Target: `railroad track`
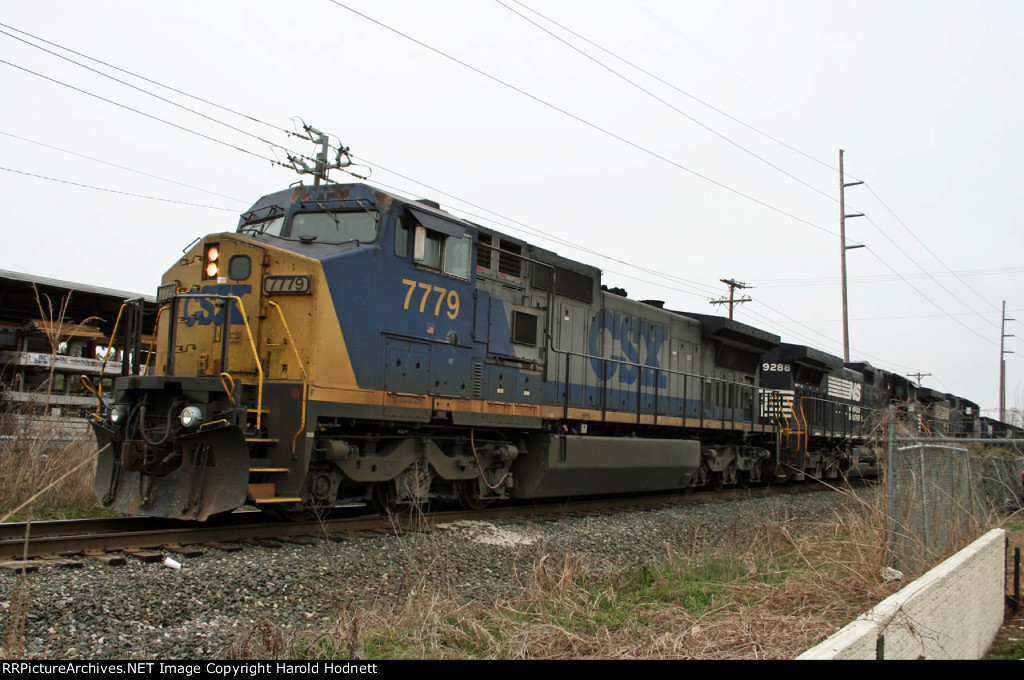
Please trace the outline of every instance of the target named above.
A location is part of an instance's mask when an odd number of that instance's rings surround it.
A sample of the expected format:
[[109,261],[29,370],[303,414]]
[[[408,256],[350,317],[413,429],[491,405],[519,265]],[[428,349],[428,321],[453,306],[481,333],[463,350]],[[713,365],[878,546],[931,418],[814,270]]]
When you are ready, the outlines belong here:
[[367,515],[365,508],[342,508],[323,520],[311,522],[283,522],[272,520],[259,511],[236,512],[202,523],[142,517],[125,517],[101,519],[46,521],[0,524],[0,567],[17,568],[16,562],[38,558],[68,556],[104,557],[113,551],[154,553],[180,551],[185,546],[220,546],[271,539],[288,540],[303,537],[322,537],[345,533],[421,530],[436,524],[466,519],[487,520],[535,516],[556,517],[560,515],[600,512],[618,512],[633,508],[721,503],[742,498],[825,491],[828,487],[817,484],[732,490],[723,492],[573,500],[512,505],[476,511],[456,510],[397,516]]

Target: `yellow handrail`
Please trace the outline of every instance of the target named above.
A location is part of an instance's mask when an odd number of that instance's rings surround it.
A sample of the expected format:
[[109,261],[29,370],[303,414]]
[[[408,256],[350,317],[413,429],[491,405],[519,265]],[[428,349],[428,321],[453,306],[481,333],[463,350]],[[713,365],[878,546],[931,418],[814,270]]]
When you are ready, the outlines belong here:
[[[238,303],[240,312],[254,358],[258,376],[257,420],[256,425],[258,430],[261,426],[264,373],[259,358],[258,352],[244,308],[244,304],[239,296],[227,296],[228,298],[233,299]],[[225,310],[225,326],[228,325],[230,318],[229,310]],[[223,342],[228,342],[226,334]]]
[[154,353],[153,351],[156,344],[160,319],[165,310],[170,307],[167,305],[162,305],[158,311],[154,324],[154,328],[144,367],[147,375],[149,374],[149,363],[151,358]]
[[221,382],[225,392],[234,405],[236,402],[234,396],[235,384],[234,380],[228,372],[222,372],[220,375]]
[[268,300],[267,303],[275,308],[279,316],[289,342],[292,348],[302,375],[303,385],[303,391],[300,427],[293,438],[292,453],[296,453],[297,441],[304,431],[305,427],[306,409],[308,390],[308,378],[300,355],[282,311],[279,305],[272,300]]
[[123,303],[120,308],[114,326],[101,367],[97,381],[97,385],[95,389],[91,387],[91,381],[84,375],[81,376],[83,386],[84,386],[97,397],[98,402],[96,413],[97,418],[101,415],[103,406],[102,397],[102,380],[104,376],[105,368],[111,352],[113,348],[113,343],[118,331],[120,321],[127,304]]
[[[239,296],[232,295],[206,294],[201,293],[186,293],[180,297],[191,297],[227,300],[234,300],[238,305],[240,314],[249,342],[258,375],[257,415],[256,424],[257,429],[261,428],[264,374],[250,325],[245,311],[244,304]],[[230,309],[224,309],[225,334],[222,342],[229,342],[227,330],[231,317]],[[222,386],[225,380],[221,376]],[[234,400],[231,391],[229,395]]]
[[804,402],[808,397],[801,397],[799,404],[800,413],[803,420],[804,449],[805,453],[809,448],[809,429],[808,423],[804,409]]

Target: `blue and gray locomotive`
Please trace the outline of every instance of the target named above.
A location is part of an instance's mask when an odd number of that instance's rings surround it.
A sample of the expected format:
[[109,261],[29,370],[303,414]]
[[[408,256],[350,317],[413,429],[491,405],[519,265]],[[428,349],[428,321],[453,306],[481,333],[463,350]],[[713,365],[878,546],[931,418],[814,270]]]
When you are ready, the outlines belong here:
[[869,452],[865,443],[871,397],[880,403],[890,398],[868,388],[862,372],[812,348],[785,345],[773,334],[729,319],[667,310],[659,301],[635,301],[602,286],[600,270],[446,213],[430,202],[407,200],[364,184],[299,186],[263,197],[242,216],[235,232],[205,236],[166,272],[158,293],[158,334],[148,355],[140,340],[140,323],[127,324],[132,358],[93,425],[101,448],[94,487],[104,506],[124,512],[199,520],[251,503],[287,518],[308,517],[345,502],[400,507],[435,501],[457,501],[474,508],[505,499],[743,485],[808,474],[826,477],[847,470]]

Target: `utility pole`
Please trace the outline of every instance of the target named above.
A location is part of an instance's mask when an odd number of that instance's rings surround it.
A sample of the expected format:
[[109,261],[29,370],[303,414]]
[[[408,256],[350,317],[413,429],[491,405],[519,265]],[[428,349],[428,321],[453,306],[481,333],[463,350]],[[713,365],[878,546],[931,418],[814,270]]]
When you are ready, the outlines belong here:
[[733,314],[734,306],[746,302],[752,301],[752,298],[746,296],[736,299],[734,294],[736,289],[745,290],[753,287],[750,285],[730,279],[719,279],[729,287],[729,297],[716,300],[708,300],[711,305],[729,304],[729,320],[733,319]]
[[329,170],[346,168],[352,165],[349,147],[339,146],[334,163],[328,163],[328,156],[331,149],[328,135],[309,125],[303,124],[303,130],[306,134],[292,133],[288,134],[310,141],[321,148],[316,155],[313,168],[306,163],[306,157],[294,156],[289,153],[287,157],[291,168],[300,174],[310,174],[314,176],[314,187],[318,187],[321,182],[329,182],[328,174]]
[[1009,350],[1005,350],[1005,337],[1015,337],[1011,334],[1005,334],[1005,322],[1016,320],[1005,317],[1006,311],[1006,301],[1002,301],[1000,353],[1000,368],[999,391],[999,422],[1006,422],[1005,417],[1005,354],[1014,352]]
[[841,277],[844,361],[844,363],[850,363],[849,344],[848,311],[847,284],[846,250],[865,247],[861,245],[846,246],[845,223],[847,218],[865,216],[860,213],[847,215],[845,211],[845,188],[863,184],[862,180],[845,184],[843,158],[844,151],[840,148],[839,155],[840,189],[840,212],[841,216],[840,227],[841,253]]
[[921,387],[921,381],[923,377],[931,376],[931,373],[923,373],[919,372],[917,373],[909,373],[907,377],[915,377],[917,378],[916,382],[918,387]]

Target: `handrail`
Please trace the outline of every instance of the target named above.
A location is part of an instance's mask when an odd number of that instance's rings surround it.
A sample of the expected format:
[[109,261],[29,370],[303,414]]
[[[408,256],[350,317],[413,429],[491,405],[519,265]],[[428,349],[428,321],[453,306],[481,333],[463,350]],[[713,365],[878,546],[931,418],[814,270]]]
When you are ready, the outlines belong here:
[[[260,429],[261,425],[264,374],[250,325],[245,311],[244,304],[239,296],[201,293],[175,294],[174,299],[188,298],[193,299],[209,299],[232,300],[238,304],[240,314],[249,342],[258,375],[257,412],[256,428]],[[224,310],[224,321],[225,329],[222,340],[225,344],[229,343],[227,327],[230,323],[230,308],[226,306]],[[224,369],[228,368],[225,364]]]
[[90,389],[88,385],[83,384],[97,397],[98,403],[96,413],[97,418],[101,415],[103,406],[102,397],[102,380],[104,376],[105,368],[111,352],[113,348],[113,342],[116,337],[120,322],[124,312],[128,305],[126,301],[120,307],[107,348],[96,383],[96,390]]
[[154,324],[154,328],[144,367],[147,375],[149,372],[149,364],[150,360],[155,353],[154,348],[156,344],[158,335],[160,318],[169,307],[169,305],[162,305],[159,309]]
[[283,313],[279,304],[272,300],[267,300],[267,303],[275,308],[279,316],[287,337],[295,355],[300,370],[302,374],[303,384],[303,392],[300,427],[293,438],[292,449],[293,456],[295,454],[298,438],[305,431],[306,408],[308,389],[308,378],[302,360]]
[[228,372],[225,371],[220,373],[220,377],[221,383],[232,404],[237,404],[234,396],[235,384],[234,380]]
[[[685,404],[688,399],[686,392],[688,378],[694,378],[699,381],[700,391],[697,399],[701,424],[700,428],[704,426],[704,409],[705,405],[704,392],[705,384],[720,383],[727,386],[738,386],[741,394],[747,389],[753,393],[762,388],[758,386],[709,376],[704,376],[666,368],[578,352],[552,349],[553,353],[565,355],[565,375],[563,381],[555,380],[564,384],[563,418],[568,419],[568,411],[570,404],[570,359],[574,357],[585,360],[600,361],[602,366],[600,381],[600,407],[604,413],[607,409],[607,394],[608,388],[607,365],[611,364],[621,367],[637,368],[636,411],[638,423],[643,412],[640,403],[640,397],[643,393],[644,370],[654,375],[653,395],[654,401],[653,413],[656,423],[659,412],[658,407],[659,390],[658,379],[659,375],[682,377],[684,386],[683,400]],[[756,422],[759,415],[752,402],[749,423],[752,427]],[[731,407],[732,413],[731,422],[735,426],[737,406]],[[711,399],[711,407],[715,406],[715,400]],[[748,419],[741,419],[740,423],[746,423]],[[585,388],[586,384],[582,383],[580,388]],[[684,413],[684,417],[689,417],[689,413]],[[723,400],[722,409],[726,408]],[[738,408],[742,411],[742,403]],[[728,392],[724,389],[723,395]]]
[[804,445],[803,449],[806,453],[809,449],[809,438],[810,426],[804,410],[804,402],[807,397],[806,396],[802,396],[799,401],[799,407],[800,415],[803,420],[803,431]]
[[[777,411],[776,420],[778,424],[780,437],[786,437],[787,441],[793,430],[790,425],[789,418],[786,414],[784,407],[785,405],[785,397],[777,390],[766,391],[769,411],[773,408]],[[792,406],[790,402],[790,413],[792,413]]]

